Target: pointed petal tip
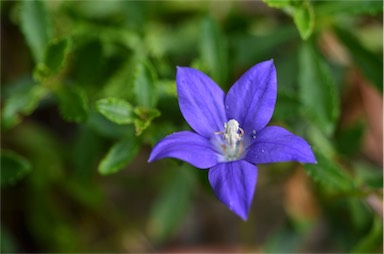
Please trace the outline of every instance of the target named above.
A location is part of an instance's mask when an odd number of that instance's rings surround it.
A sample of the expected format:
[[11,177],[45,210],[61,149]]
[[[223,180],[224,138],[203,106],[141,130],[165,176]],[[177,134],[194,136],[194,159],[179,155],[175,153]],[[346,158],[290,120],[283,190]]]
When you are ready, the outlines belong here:
[[318,161],[315,159],[309,159],[311,160],[306,160],[300,161],[298,162],[309,164],[318,164]]
[[234,213],[240,217],[242,221],[246,222],[248,219],[248,214],[242,214],[238,213],[235,211],[233,211]]
[[318,160],[317,162],[316,158],[312,158],[314,159],[308,162],[305,163],[315,164],[318,164]]
[[303,161],[303,163],[316,164],[318,164],[318,162],[313,152],[311,145],[309,145],[308,153],[306,157],[307,157],[307,160],[305,161]]
[[255,65],[264,64],[262,63],[266,64],[268,63],[269,64],[270,64],[274,66],[274,59],[272,58],[268,60],[266,60]]
[[[227,119],[234,118],[241,124],[242,129],[246,132],[251,132],[252,130],[259,131],[267,125],[271,119],[274,111],[277,95],[277,80],[276,69],[272,58],[256,64],[244,73],[229,90],[225,100]],[[238,100],[241,99],[241,104]]]
[[149,163],[151,163],[157,160],[157,159],[154,152],[156,150],[152,150],[147,161]]
[[248,216],[240,216],[243,221],[246,222],[247,222],[248,218]]
[[248,149],[248,152],[246,158],[249,162],[256,164],[261,164],[294,161],[301,163],[309,163],[316,164],[317,160],[313,152],[311,147],[306,140],[301,137],[296,135],[281,127],[277,126],[268,126],[258,133],[258,137]]
[[238,216],[244,221],[247,221],[256,186],[257,178],[257,166],[242,160],[238,161],[218,164],[210,169],[208,173],[208,179],[217,198],[230,210]]

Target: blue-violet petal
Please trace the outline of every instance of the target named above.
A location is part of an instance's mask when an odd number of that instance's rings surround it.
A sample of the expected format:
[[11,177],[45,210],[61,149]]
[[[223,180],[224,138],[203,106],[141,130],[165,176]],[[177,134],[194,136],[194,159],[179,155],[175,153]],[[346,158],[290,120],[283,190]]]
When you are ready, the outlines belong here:
[[194,130],[199,134],[209,139],[216,132],[224,130],[224,123],[227,121],[224,108],[224,99],[225,95],[221,88],[205,74],[192,68],[184,67],[178,67],[176,80],[178,97],[180,109],[184,117],[191,127]]
[[276,70],[272,60],[268,60],[260,63],[254,66],[241,76],[239,80],[232,86],[227,95],[225,101],[226,112],[228,119],[236,119],[246,133],[257,132],[267,125],[271,118],[275,107],[277,92],[277,83]]
[[256,136],[252,144],[248,148],[247,154],[245,158],[249,162],[257,164],[272,163],[279,162],[296,161],[306,163],[316,163],[316,159],[309,144],[302,138],[291,133],[282,127],[274,126],[268,126],[256,134]]
[[211,144],[208,140],[201,136],[195,133],[188,131],[183,131],[174,133],[166,137],[158,143],[153,149],[150,155],[148,162],[151,162],[159,159],[166,158],[174,158],[182,160],[189,163],[198,168],[204,169],[209,168],[217,164],[218,156],[213,149]]
[[247,220],[255,189],[258,170],[256,166],[243,160],[218,164],[209,170],[208,178],[216,196],[221,201],[231,210],[244,220]]

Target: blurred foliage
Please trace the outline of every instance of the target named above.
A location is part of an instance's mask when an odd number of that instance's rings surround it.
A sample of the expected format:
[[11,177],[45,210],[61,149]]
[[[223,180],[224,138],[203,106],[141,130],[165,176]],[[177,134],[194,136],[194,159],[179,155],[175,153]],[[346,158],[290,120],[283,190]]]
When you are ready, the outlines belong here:
[[[221,246],[241,252],[327,252],[382,253],[383,226],[382,122],[383,61],[382,56],[382,2],[370,0],[342,1],[279,0],[247,1],[31,1],[1,1],[2,52],[1,79],[1,181],[2,191],[1,252],[149,252],[153,251],[210,252],[223,250]],[[226,91],[243,72],[258,62],[273,58],[276,65],[279,89],[273,123],[282,125],[307,139],[315,152],[318,164],[301,167],[295,162],[267,166],[274,170],[261,169],[254,202],[249,221],[243,223],[215,199],[209,186],[206,173],[170,159],[151,164],[147,163],[150,148],[167,134],[188,128],[178,109],[175,80],[176,66],[191,66],[206,72]],[[308,175],[296,175],[297,170],[305,171]]]

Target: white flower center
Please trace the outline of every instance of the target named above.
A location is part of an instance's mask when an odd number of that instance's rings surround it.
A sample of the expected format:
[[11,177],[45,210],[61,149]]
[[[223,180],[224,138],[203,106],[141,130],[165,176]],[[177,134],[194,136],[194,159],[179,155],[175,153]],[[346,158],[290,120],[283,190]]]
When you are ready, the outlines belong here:
[[226,161],[230,161],[237,160],[242,156],[244,150],[244,146],[242,138],[243,134],[244,136],[244,131],[240,128],[239,124],[235,119],[231,119],[231,120],[224,124],[224,132],[218,132],[215,134],[221,134],[223,138],[219,144],[220,149],[225,158]]

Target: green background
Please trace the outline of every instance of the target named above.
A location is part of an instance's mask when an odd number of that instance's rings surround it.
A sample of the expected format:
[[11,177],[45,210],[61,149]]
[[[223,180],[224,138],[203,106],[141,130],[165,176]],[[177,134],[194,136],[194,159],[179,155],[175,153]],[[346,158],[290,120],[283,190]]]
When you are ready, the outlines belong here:
[[[382,1],[264,1],[1,1],[1,252],[8,252],[210,252],[255,252],[276,253],[315,252],[382,253],[383,179],[383,97],[383,36]],[[176,66],[190,66],[205,72],[226,91],[248,69],[259,62],[274,59],[278,80],[278,99],[271,124],[282,126],[309,141],[315,153],[319,164],[282,163],[260,166],[257,186],[248,221],[244,222],[215,198],[207,179],[207,171],[196,169],[185,163],[170,159],[148,164],[147,159],[154,144],[169,133],[189,129],[178,108],[175,79]]]

